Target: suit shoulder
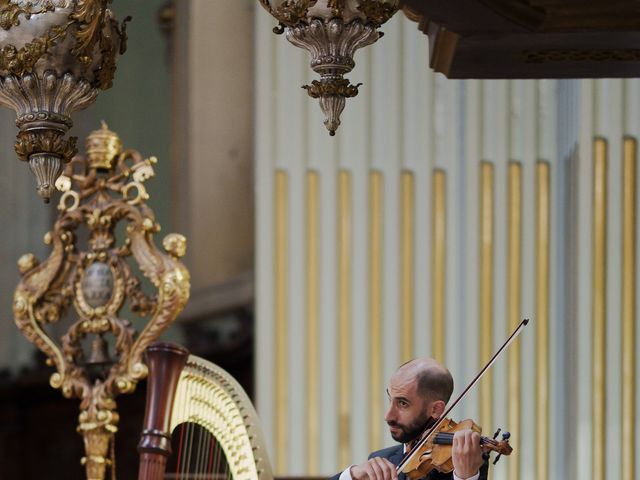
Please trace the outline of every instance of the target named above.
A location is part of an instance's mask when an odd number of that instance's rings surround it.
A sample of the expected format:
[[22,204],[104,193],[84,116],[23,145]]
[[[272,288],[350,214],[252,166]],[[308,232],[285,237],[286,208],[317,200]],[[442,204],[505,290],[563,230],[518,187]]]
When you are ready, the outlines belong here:
[[396,454],[400,451],[402,451],[403,446],[401,445],[397,445],[395,446],[394,446],[383,449],[373,452],[369,455],[369,459],[377,457],[388,458]]

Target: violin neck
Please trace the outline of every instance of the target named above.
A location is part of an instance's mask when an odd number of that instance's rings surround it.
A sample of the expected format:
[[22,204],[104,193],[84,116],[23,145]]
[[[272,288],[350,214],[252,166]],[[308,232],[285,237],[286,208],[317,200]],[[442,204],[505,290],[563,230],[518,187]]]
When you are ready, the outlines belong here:
[[[452,445],[453,441],[454,433],[450,432],[442,432],[436,434],[433,440],[432,444],[448,445]],[[493,443],[492,439],[481,435],[480,440],[481,445],[489,444]]]

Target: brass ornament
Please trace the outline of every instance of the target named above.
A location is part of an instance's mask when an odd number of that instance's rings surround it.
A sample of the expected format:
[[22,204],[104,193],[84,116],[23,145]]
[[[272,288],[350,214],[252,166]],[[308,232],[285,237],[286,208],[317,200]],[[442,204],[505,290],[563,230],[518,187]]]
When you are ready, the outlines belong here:
[[347,98],[357,95],[359,85],[351,85],[344,75],[350,72],[355,65],[353,58],[356,50],[376,42],[383,34],[377,30],[399,9],[400,0],[258,0],[280,23],[273,31],[278,34],[285,33],[287,40],[296,46],[307,50],[311,55],[311,68],[320,75],[320,80],[304,87],[312,98],[318,98],[325,117],[324,123],[330,135],[334,135],[340,123],[340,116]]
[[[104,125],[87,138],[89,154],[86,158],[77,156],[69,162],[55,184],[63,193],[58,206],[59,214],[52,230],[45,235],[45,243],[52,247],[49,257],[41,263],[31,254],[23,255],[18,262],[21,278],[14,295],[13,307],[16,324],[26,338],[46,354],[48,364],[56,368],[49,381],[53,388],[60,389],[65,397],[81,399],[78,431],[83,435],[86,455],[83,460],[88,480],[104,480],[109,463],[109,447],[117,430],[118,418],[115,399],[119,394],[132,392],[139,380],[146,376],[142,355],[147,346],[161,335],[175,319],[188,300],[190,285],[189,274],[180,259],[185,253],[186,241],[182,235],[168,234],[162,242],[167,253],[161,252],[154,244],[153,235],[161,230],[145,201],[148,197],[143,183],[153,175],[154,158],[144,158],[135,150],[123,150],[116,134]],[[47,326],[63,318],[69,318],[74,321],[60,340],[47,334]],[[126,301],[132,314],[149,319],[139,332],[130,321],[120,315]],[[155,293],[148,293],[142,287],[142,274],[154,285]],[[123,236],[115,233],[119,225],[125,225]]]
[[[18,156],[25,152],[25,137],[29,137],[28,142],[45,145],[52,134],[60,138],[59,143],[65,143],[64,137],[73,124],[70,117],[73,112],[85,108],[93,102],[100,91],[111,87],[116,67],[116,58],[126,50],[126,21],[119,25],[107,7],[111,0],[0,0],[0,100],[0,104],[16,110],[19,131],[17,145]],[[26,152],[29,162],[33,153],[41,153],[38,165],[53,174],[53,178],[37,176],[37,190],[47,202],[53,193],[55,181],[61,170],[61,165],[67,163],[75,153],[62,153],[58,150]],[[44,137],[34,141],[30,137]]]
[[103,121],[99,130],[94,131],[87,137],[86,146],[86,151],[89,163],[93,168],[100,169],[111,169],[114,161],[122,149],[122,145],[119,136],[108,128],[107,124]]

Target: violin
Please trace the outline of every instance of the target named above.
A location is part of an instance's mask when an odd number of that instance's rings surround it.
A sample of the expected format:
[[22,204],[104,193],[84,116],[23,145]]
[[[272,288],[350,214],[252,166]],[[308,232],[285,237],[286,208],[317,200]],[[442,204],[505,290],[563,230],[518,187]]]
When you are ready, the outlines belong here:
[[[421,447],[409,457],[409,461],[403,462],[404,468],[400,471],[406,474],[409,479],[416,480],[425,477],[431,471],[435,469],[443,473],[453,472],[452,449],[453,439],[455,432],[469,429],[481,434],[481,428],[469,418],[458,423],[449,418],[445,418],[438,429],[431,434],[431,438],[421,443]],[[501,455],[510,455],[513,449],[508,442],[510,436],[509,432],[504,432],[502,441],[495,440],[501,431],[499,429],[492,439],[481,435],[480,442],[482,451],[486,454],[492,451],[498,452],[498,456],[493,463],[497,462]]]
[[[480,434],[481,428],[471,420],[467,420],[457,423],[447,417],[450,412],[480,379],[493,364],[504,350],[515,340],[529,320],[525,319],[521,323],[458,397],[445,411],[438,420],[425,431],[421,438],[411,449],[396,468],[398,473],[405,473],[412,480],[416,480],[425,476],[434,468],[444,473],[453,471],[452,452],[453,438],[455,431],[470,429]],[[481,446],[484,453],[488,455],[492,451],[498,452],[498,456],[493,463],[497,462],[501,455],[510,455],[513,449],[508,443],[510,433],[504,432],[502,441],[495,441],[500,431],[499,429],[492,439],[481,437]]]

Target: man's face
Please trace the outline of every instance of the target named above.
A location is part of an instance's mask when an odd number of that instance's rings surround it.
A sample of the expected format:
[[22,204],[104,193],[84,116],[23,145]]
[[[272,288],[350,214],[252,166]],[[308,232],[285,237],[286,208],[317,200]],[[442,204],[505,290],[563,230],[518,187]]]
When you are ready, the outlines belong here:
[[398,372],[391,378],[387,392],[389,397],[390,403],[389,407],[385,416],[385,420],[390,428],[390,434],[395,441],[402,443],[407,443],[415,439],[426,429],[432,418],[430,414],[432,402],[420,396],[417,391],[417,385],[414,375],[411,379],[399,372]]

